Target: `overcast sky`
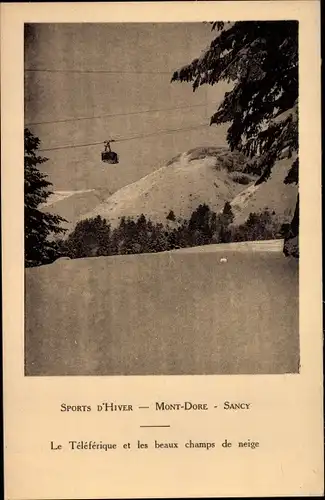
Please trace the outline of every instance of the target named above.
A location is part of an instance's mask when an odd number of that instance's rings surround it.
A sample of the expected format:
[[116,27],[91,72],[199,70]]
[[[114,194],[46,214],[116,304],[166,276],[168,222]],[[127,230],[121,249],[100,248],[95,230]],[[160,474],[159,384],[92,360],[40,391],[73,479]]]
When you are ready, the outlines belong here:
[[[177,154],[197,146],[225,144],[225,127],[203,127],[192,130],[159,135],[158,131],[208,125],[211,114],[224,94],[225,88],[204,86],[194,93],[190,84],[170,82],[173,71],[190,62],[208,46],[214,35],[208,26],[202,23],[188,24],[41,24],[28,26],[25,53],[25,69],[56,70],[66,70],[62,72],[25,72],[25,123],[101,116],[107,114],[126,113],[118,117],[104,117],[60,123],[33,125],[28,126],[41,140],[41,147],[46,148],[104,141],[113,136],[116,140],[158,132],[157,135],[118,142],[113,147],[120,157],[120,165],[105,165],[100,161],[101,145],[43,152],[50,160],[43,166],[56,190],[102,188],[115,190],[146,175]],[[165,110],[142,114],[134,114],[141,110]],[[86,70],[86,73],[74,73],[70,70]],[[178,110],[173,108],[196,106],[191,108]],[[110,74],[102,71],[116,72]]]

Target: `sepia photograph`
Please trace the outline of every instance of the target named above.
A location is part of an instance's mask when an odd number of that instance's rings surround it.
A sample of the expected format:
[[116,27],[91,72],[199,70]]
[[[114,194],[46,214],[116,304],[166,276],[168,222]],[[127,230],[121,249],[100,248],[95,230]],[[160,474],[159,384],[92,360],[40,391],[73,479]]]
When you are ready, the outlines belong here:
[[299,154],[298,119],[299,93],[298,20],[231,21],[214,19],[205,22],[33,23],[24,24],[24,292],[24,376],[251,375],[299,374],[300,368],[299,305]]

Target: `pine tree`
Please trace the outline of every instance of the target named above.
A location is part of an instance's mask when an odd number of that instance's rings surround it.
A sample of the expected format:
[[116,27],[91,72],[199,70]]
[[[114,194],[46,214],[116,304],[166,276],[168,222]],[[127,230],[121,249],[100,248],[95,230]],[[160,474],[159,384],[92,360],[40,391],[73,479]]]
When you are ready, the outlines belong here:
[[52,184],[46,180],[47,176],[39,170],[38,166],[47,161],[47,158],[38,155],[40,140],[36,137],[26,128],[24,134],[24,202],[25,224],[25,266],[30,267],[39,265],[49,263],[59,256],[58,250],[58,246],[53,237],[65,231],[60,225],[65,220],[59,216],[39,210],[39,206],[46,201],[52,193],[50,188]]
[[111,251],[111,244],[110,240],[111,234],[111,228],[109,223],[99,215],[94,218],[85,219],[78,222],[72,233],[70,234],[65,243],[67,250],[68,256],[72,258],[94,257],[97,256],[110,255]]
[[218,124],[230,122],[227,135],[227,140],[231,150],[237,150],[257,159],[256,169],[262,172],[257,184],[266,181],[270,176],[272,169],[284,150],[287,150],[292,159],[292,165],[284,182],[298,184],[298,170],[299,166],[298,149],[298,21],[248,21],[231,23],[217,22],[211,23],[212,29],[218,33],[207,50],[201,56],[173,74],[172,81],[191,82],[194,91],[199,87],[205,84],[213,85],[225,81],[232,84],[231,90],[226,92],[223,100],[211,118],[210,124]]
[[227,225],[231,224],[234,220],[234,215],[232,209],[231,204],[227,201],[224,206],[222,214],[223,218],[223,219]]
[[212,212],[209,206],[205,204],[200,204],[195,211],[193,211],[188,224],[188,229],[190,233],[193,237],[195,241],[191,241],[196,245],[203,245],[211,243],[213,237],[216,229],[216,214]]

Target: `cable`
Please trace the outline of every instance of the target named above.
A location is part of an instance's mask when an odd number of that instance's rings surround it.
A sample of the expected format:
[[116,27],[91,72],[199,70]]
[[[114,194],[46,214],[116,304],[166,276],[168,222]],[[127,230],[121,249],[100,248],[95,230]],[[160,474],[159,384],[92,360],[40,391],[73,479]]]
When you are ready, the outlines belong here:
[[94,116],[83,117],[71,118],[56,120],[52,120],[40,122],[31,122],[26,124],[26,126],[41,125],[59,123],[65,123],[69,122],[87,120],[104,118],[109,117],[118,117],[123,116],[143,114],[164,111],[168,112],[169,111],[186,109],[198,107],[204,107],[210,104],[217,104],[215,103],[203,103],[205,104],[200,104],[183,106],[171,108],[150,109],[148,110],[138,111],[123,113],[110,114],[106,114]]
[[132,75],[130,74],[145,75],[168,75],[172,76],[175,70],[167,71],[128,71],[106,70],[85,70],[63,69],[50,69],[34,68],[36,69],[30,68],[25,68],[24,71],[27,72],[62,73],[88,74],[111,74],[116,75],[121,74],[125,74]]
[[[114,140],[115,143],[122,142],[149,137],[158,135],[171,133],[175,132],[192,130],[204,127],[208,127],[208,124],[204,123],[205,124],[200,124],[196,126],[185,128],[173,129],[163,130],[155,132],[148,134],[144,134],[123,138]],[[99,142],[88,143],[72,145],[59,146],[50,148],[39,149],[38,152],[44,152],[57,150],[72,149],[76,148],[93,146],[103,144],[104,140]]]

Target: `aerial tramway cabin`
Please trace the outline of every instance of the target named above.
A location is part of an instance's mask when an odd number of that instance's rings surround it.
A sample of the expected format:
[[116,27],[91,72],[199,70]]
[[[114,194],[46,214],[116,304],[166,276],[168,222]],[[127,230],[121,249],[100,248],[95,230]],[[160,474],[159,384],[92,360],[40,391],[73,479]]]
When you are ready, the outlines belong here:
[[112,139],[104,142],[104,146],[105,148],[103,152],[102,150],[101,157],[102,162],[110,164],[117,164],[119,163],[119,159],[117,153],[111,150],[111,148],[110,144],[116,140]]

